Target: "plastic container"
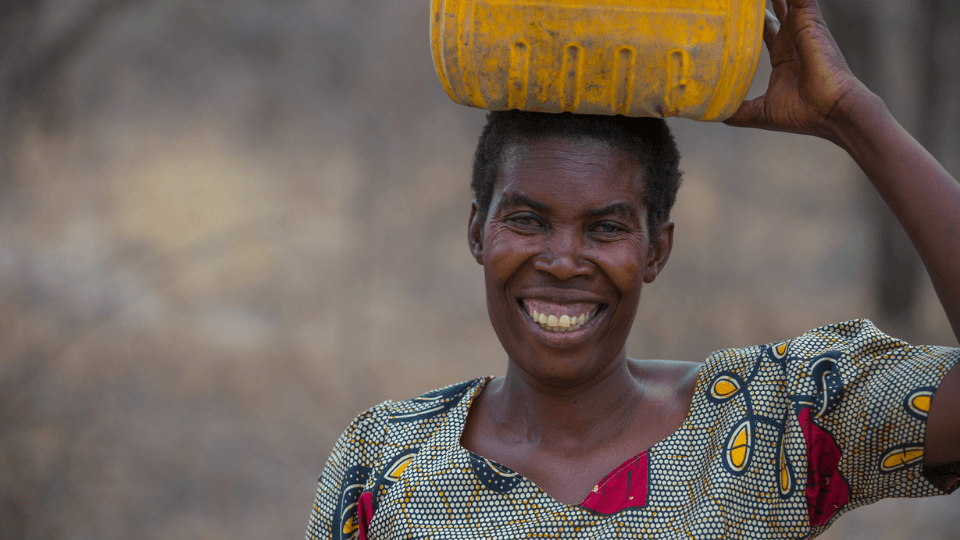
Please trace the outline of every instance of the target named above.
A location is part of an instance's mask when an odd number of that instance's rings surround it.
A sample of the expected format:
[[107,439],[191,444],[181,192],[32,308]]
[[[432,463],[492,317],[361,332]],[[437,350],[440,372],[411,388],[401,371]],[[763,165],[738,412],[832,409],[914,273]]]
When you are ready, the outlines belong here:
[[518,109],[534,111],[665,117],[677,116],[706,121],[721,121],[734,113],[750,86],[761,51],[764,0],[431,0],[431,36],[435,68],[447,94],[459,104],[494,110]]

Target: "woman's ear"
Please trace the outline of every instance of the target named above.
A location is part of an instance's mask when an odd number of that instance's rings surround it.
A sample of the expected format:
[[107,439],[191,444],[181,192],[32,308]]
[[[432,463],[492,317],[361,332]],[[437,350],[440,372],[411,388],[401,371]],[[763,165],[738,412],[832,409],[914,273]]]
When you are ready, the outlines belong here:
[[483,261],[482,257],[483,253],[483,223],[479,215],[477,202],[473,201],[471,208],[470,219],[468,229],[468,241],[471,252],[479,264],[482,265]]
[[657,231],[651,231],[647,263],[644,272],[644,282],[649,283],[653,282],[665,265],[672,250],[673,236],[675,225],[672,220],[668,220],[659,226]]

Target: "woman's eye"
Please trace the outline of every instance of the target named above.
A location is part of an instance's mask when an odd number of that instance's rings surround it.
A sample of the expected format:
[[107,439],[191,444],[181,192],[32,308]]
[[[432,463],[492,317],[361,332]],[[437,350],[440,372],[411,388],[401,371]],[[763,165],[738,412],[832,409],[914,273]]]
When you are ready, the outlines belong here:
[[525,227],[538,227],[542,226],[542,222],[536,217],[531,215],[519,215],[519,216],[510,217],[510,221],[518,225]]
[[592,232],[607,234],[611,234],[621,232],[623,231],[623,228],[617,225],[612,223],[598,223],[592,227]]

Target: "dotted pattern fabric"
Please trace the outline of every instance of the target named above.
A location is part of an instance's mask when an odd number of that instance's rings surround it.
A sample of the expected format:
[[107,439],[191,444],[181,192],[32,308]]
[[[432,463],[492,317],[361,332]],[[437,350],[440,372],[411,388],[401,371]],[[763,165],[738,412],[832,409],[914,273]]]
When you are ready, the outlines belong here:
[[646,483],[645,504],[630,503],[604,512],[560,503],[512,470],[463,449],[458,443],[470,405],[487,379],[464,382],[400,403],[386,402],[359,415],[339,439],[322,474],[307,534],[308,539],[480,538],[497,539],[534,538],[755,539],[802,539],[817,536],[845,511],[887,497],[914,497],[944,494],[923,476],[921,467],[926,413],[939,381],[960,358],[960,349],[912,346],[882,334],[867,319],[821,327],[787,342],[714,352],[701,367],[690,411],[681,428],[646,451],[645,478],[632,478]]

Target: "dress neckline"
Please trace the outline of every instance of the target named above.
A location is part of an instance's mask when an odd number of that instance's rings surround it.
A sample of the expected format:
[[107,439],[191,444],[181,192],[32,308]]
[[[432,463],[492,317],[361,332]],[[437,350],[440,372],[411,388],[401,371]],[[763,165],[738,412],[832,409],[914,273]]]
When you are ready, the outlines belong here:
[[[457,451],[463,455],[484,461],[496,468],[520,479],[521,482],[529,484],[539,493],[548,498],[555,503],[570,508],[576,508],[585,509],[584,504],[595,491],[588,495],[578,505],[570,505],[556,500],[533,481],[508,467],[465,448],[460,442],[473,401],[495,376],[487,376],[476,379],[468,397],[459,403],[458,408],[462,407],[463,411],[459,418],[459,426],[453,426],[456,430],[456,441]],[[644,458],[658,447],[680,436],[685,430],[690,422],[695,401],[700,392],[703,382],[702,377],[709,358],[698,369],[697,380],[692,398],[687,410],[684,420],[678,428],[655,443],[648,448],[629,458],[598,480],[595,490],[617,475],[619,471],[629,467],[639,459]]]

